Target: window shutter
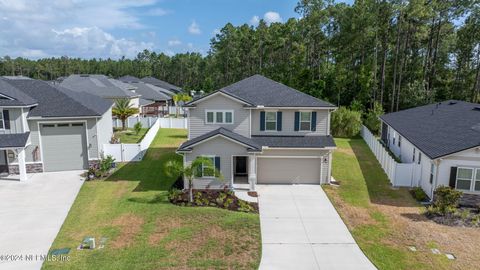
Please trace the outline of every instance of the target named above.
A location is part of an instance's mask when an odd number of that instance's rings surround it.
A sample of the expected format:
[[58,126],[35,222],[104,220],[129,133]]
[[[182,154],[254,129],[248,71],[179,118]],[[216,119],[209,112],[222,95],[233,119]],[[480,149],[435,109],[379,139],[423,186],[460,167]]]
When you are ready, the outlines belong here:
[[282,131],[282,113],[283,112],[279,111],[277,113],[277,131]]
[[449,185],[451,188],[455,188],[456,182],[457,171],[457,167],[451,167],[449,183]]
[[3,110],[4,126],[5,129],[10,130],[10,126],[9,111],[7,110]]
[[260,113],[260,131],[265,131],[265,113],[266,112],[262,111]]
[[294,129],[295,131],[299,131],[300,119],[300,112],[295,112],[295,118]]
[[316,131],[317,116],[317,112],[312,112],[311,117],[311,131]]
[[[216,170],[220,171],[221,167],[220,169],[220,158],[219,156],[215,156],[215,166]],[[216,171],[215,174],[217,176],[218,176]]]

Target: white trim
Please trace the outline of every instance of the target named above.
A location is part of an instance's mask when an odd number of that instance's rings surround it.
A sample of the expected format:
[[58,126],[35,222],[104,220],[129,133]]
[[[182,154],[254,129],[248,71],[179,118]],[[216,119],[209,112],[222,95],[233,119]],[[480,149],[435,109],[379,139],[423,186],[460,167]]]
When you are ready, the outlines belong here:
[[[459,167],[461,166],[457,167],[457,170],[455,182],[455,189],[462,191],[473,193],[477,193],[480,192],[480,190],[475,190],[475,186],[476,182],[480,182],[480,180],[476,180],[476,177],[479,172],[480,172],[480,168],[476,167]],[[472,177],[471,179],[461,178],[460,180],[458,176],[460,168],[461,169],[472,170]],[[458,180],[469,181],[470,181],[470,187],[468,190],[464,189],[461,189],[457,188]]]
[[28,105],[4,105],[0,106],[0,108],[28,108],[38,106],[38,103],[34,103],[36,104]]
[[[298,132],[311,132],[312,130],[312,111],[304,111],[300,110],[299,113],[299,128]],[[305,130],[302,130],[302,122],[304,123],[308,121],[302,121],[302,113],[309,113],[310,115],[308,122],[309,124],[309,128]]]
[[249,107],[245,109],[259,109],[263,110],[268,109],[279,109],[277,110],[287,109],[302,110],[300,109],[309,110],[327,110],[336,109],[339,107],[279,107],[277,106],[269,107],[261,105],[259,105],[255,107]]
[[[211,109],[206,109],[205,112],[205,116],[204,121],[205,125],[233,125],[234,123],[234,110],[227,110],[215,109],[209,110]],[[229,111],[232,115],[232,121],[230,122],[226,122],[226,115]],[[208,122],[208,113],[209,113],[212,112],[214,117],[213,118],[213,122]],[[217,113],[222,113],[222,122],[217,122]]]
[[249,170],[249,155],[246,155],[235,154],[231,155],[231,187],[234,187],[235,183],[234,182],[234,157],[246,157],[247,159],[246,163],[247,169],[246,167],[247,173],[247,183],[248,181],[248,176],[250,175]]
[[[277,132],[278,126],[278,116],[277,112],[279,111],[266,110],[265,113],[265,117],[264,121],[265,129],[264,131],[267,132]],[[268,130],[267,127],[267,123],[271,123],[274,122],[275,124],[275,128],[272,130]],[[274,113],[275,117],[275,120],[267,120],[268,117],[267,116],[268,113]]]
[[85,121],[81,119],[101,118],[101,116],[78,116],[74,117],[28,117],[28,120],[45,120],[43,121],[58,120],[59,121],[63,119],[67,120],[72,119],[69,121],[74,121],[72,122],[79,121]]
[[337,149],[337,147],[333,147],[313,148],[308,148],[288,147],[273,147],[263,146],[262,149],[269,150],[333,150]]
[[215,161],[216,156],[214,155],[201,155],[202,158],[213,158],[213,176],[206,176],[204,175],[204,171],[205,167],[209,168],[202,163],[202,174],[201,178],[210,179],[216,179],[217,177],[215,175],[216,166]]
[[217,91],[215,92],[210,94],[206,96],[200,98],[194,101],[190,102],[190,104],[188,104],[188,106],[199,103],[200,102],[206,100],[219,94],[223,96],[233,100],[247,105],[252,105],[242,100],[229,95],[219,91]]
[[188,147],[188,148],[193,147],[202,143],[206,142],[215,138],[219,136],[221,136],[226,139],[241,145],[251,148],[252,146],[242,143],[236,140],[235,140],[223,135],[224,134],[217,134],[215,135],[200,141],[196,143],[189,146]]
[[5,95],[0,93],[0,97],[10,100],[14,100],[12,97],[8,96]]
[[252,112],[253,111],[249,110],[249,138],[251,138],[252,132]]
[[261,158],[290,158],[307,159],[311,158],[316,159],[320,159],[324,156],[272,156],[260,155],[256,157]]
[[3,131],[5,130],[5,122],[3,110],[4,109],[0,110],[0,121],[2,124],[2,126],[0,126],[0,130]]

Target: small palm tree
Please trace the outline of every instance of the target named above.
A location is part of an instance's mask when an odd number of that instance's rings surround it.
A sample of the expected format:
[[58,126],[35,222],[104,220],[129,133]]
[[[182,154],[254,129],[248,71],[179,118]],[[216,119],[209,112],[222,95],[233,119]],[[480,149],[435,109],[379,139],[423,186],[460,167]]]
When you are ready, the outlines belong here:
[[129,99],[125,98],[121,99],[119,99],[115,100],[115,106],[112,110],[112,114],[120,119],[122,123],[122,130],[126,130],[126,121],[129,117],[138,113],[139,112],[138,108],[133,108],[131,103]]
[[193,181],[195,177],[201,177],[203,166],[210,168],[213,168],[213,172],[215,176],[218,180],[223,180],[223,176],[219,170],[215,168],[214,164],[212,163],[211,159],[203,157],[198,157],[187,166],[184,166],[181,162],[177,161],[168,161],[166,164],[166,171],[168,176],[173,177],[178,177],[182,174],[188,182],[189,198],[189,202],[193,202]]
[[176,118],[178,118],[179,110],[178,102],[179,103],[181,101],[185,103],[193,99],[187,94],[180,93],[175,95],[172,98],[174,102],[176,109]]

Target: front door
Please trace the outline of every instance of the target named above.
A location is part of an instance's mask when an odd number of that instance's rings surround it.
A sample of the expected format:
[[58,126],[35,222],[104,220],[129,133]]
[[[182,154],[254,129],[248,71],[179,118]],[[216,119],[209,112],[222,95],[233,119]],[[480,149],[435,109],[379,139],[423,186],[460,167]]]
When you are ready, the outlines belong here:
[[0,150],[0,175],[4,174],[8,174],[9,173],[7,159],[6,150]]
[[247,157],[243,156],[238,156],[237,158],[236,156],[235,169],[235,175],[238,176],[243,176],[247,175]]

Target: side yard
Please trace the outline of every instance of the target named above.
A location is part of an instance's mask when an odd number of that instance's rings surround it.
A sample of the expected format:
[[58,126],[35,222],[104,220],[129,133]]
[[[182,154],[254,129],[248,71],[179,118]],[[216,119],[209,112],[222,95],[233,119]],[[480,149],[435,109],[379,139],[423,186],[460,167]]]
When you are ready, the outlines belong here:
[[[186,139],[186,130],[160,129],[156,137],[142,162],[123,165],[108,180],[85,182],[51,249],[71,248],[69,262],[46,262],[42,269],[220,269],[253,269],[258,267],[260,260],[260,227],[258,215],[235,212],[214,208],[193,208],[176,206],[169,203],[167,197],[167,191],[175,180],[165,176],[164,164],[169,160],[182,158],[173,152],[178,145]],[[76,248],[87,235],[99,239],[107,237],[105,248],[92,250],[77,250]]]
[[145,135],[149,129],[148,128],[144,128],[140,129],[140,131],[137,135],[133,128],[128,128],[124,131],[116,127],[115,131],[114,136],[119,139],[121,143],[139,143]]
[[[475,228],[450,227],[437,224],[427,219],[421,214],[424,209],[412,198],[407,189],[394,190],[390,186],[386,176],[368,147],[360,137],[352,139],[336,139],[338,149],[334,152],[333,171],[333,176],[336,180],[341,182],[340,187],[326,186],[325,190],[355,238],[361,248],[374,264],[380,269],[476,269],[480,263],[480,256],[478,252],[478,243],[480,243],[480,230]],[[456,260],[448,260],[443,253],[451,253],[456,256]],[[432,248],[439,249],[442,254],[438,255],[431,252]],[[410,251],[409,246],[416,246],[417,252]]]

